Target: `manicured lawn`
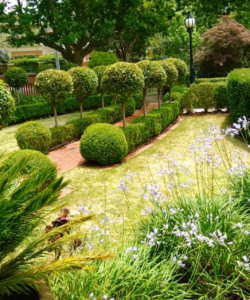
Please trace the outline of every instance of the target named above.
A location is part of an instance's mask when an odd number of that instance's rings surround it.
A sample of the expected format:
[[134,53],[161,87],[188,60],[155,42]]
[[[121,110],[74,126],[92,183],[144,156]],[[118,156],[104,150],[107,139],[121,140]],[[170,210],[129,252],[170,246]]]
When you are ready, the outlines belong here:
[[[2,129],[0,132],[0,152],[4,152],[4,156],[5,156],[14,151],[19,149],[19,148],[16,142],[15,135],[15,134],[17,130],[21,124],[16,124],[18,125],[12,125]],[[58,121],[59,125],[64,125],[66,122],[79,118],[79,112],[68,114],[58,116]],[[54,118],[52,115],[51,117],[39,120],[42,123],[50,128],[54,127],[55,123]],[[90,112],[83,112],[84,116]]]

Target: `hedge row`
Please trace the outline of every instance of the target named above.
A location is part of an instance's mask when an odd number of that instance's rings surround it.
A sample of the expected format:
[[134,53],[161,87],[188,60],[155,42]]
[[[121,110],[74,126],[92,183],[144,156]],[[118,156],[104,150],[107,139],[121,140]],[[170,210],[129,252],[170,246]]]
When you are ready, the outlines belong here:
[[123,131],[127,141],[128,145],[128,151],[133,150],[136,146],[141,144],[146,141],[150,138],[154,136],[159,135],[162,130],[176,119],[180,113],[179,103],[178,101],[174,101],[169,103],[162,103],[161,110],[155,109],[148,113],[146,118],[140,116],[136,118],[125,128],[121,128]]
[[[16,106],[15,119],[12,123],[19,123],[28,120],[48,116],[53,114],[53,110],[50,104],[46,102],[36,103],[38,104],[24,105]],[[79,110],[79,105],[77,100],[75,97],[71,97],[64,102],[57,106],[57,113],[60,114],[67,112]],[[97,108],[101,106],[101,94],[91,96],[84,102],[83,107],[85,109],[93,109]],[[112,101],[112,96],[108,95],[104,95],[105,105],[110,105]]]
[[207,82],[214,82],[212,83],[219,82],[225,82],[227,79],[227,77],[222,77],[218,78],[199,78],[195,79],[195,83],[197,84]]

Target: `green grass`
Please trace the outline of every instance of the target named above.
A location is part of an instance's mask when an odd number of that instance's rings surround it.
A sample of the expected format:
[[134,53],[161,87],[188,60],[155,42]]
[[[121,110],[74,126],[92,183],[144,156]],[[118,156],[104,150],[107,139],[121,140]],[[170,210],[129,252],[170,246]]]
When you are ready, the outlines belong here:
[[[11,152],[15,151],[19,149],[15,138],[15,134],[17,130],[21,124],[17,124],[19,125],[12,125],[7,127],[0,130],[0,152],[4,152],[4,157],[11,153]],[[79,112],[68,114],[58,116],[58,124],[63,126],[66,122],[79,118]],[[55,123],[54,118],[54,116],[51,116],[51,117],[43,119],[37,120],[39,121],[50,128],[54,127]],[[90,112],[83,112],[84,116]]]

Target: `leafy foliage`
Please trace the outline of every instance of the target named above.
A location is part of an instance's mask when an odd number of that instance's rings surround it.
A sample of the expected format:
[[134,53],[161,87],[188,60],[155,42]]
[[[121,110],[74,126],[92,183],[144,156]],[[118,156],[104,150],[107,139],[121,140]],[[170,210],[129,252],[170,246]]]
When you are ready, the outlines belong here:
[[7,84],[16,89],[18,89],[26,85],[26,84],[29,80],[27,72],[23,69],[18,67],[15,67],[8,69],[4,76]]
[[[52,65],[52,66],[56,67],[56,60],[55,53],[49,53],[51,54],[47,54],[39,56],[38,59],[39,62],[43,62],[43,63]],[[62,67],[66,64],[66,60],[62,57],[63,56],[59,54],[59,59],[60,67]]]
[[46,154],[48,151],[50,146],[51,140],[51,134],[48,128],[44,125],[38,121],[31,121],[23,124],[19,127],[17,131],[15,136],[17,141],[18,146],[22,149],[30,149],[39,151]]
[[231,72],[228,77],[227,82],[227,92],[228,96],[229,108],[231,113],[231,117],[233,122],[237,122],[239,118],[241,118],[245,115],[248,119],[250,116],[250,109],[249,105],[250,99],[250,69],[242,68],[244,69],[237,69]]
[[97,88],[99,93],[102,92],[101,80],[104,75],[105,71],[107,70],[107,66],[97,66],[93,68],[93,70],[96,74],[98,78],[98,88]]
[[172,63],[173,63],[176,68],[178,72],[178,78],[177,82],[181,82],[185,77],[188,72],[188,69],[186,64],[183,60],[175,58],[169,58],[166,60]]
[[169,87],[173,87],[171,86],[177,81],[178,77],[178,71],[174,64],[166,60],[165,60],[157,62],[163,67],[163,68],[167,75],[166,85]]
[[24,69],[26,72],[31,73],[36,73],[36,71],[38,67],[38,59],[36,58],[18,58],[20,59],[15,59],[8,62],[10,63],[14,63],[15,67],[18,67]]
[[120,162],[123,160],[128,151],[128,145],[122,130],[114,125],[106,124],[101,124],[97,123],[88,127],[84,133],[81,138],[80,147],[80,151],[83,158],[100,163],[104,165],[112,164]]
[[52,65],[46,64],[42,64],[38,66],[36,70],[37,75],[38,74],[44,71],[51,69],[55,69],[56,68]]
[[74,63],[70,62],[68,62],[64,65],[62,65],[61,70],[67,71],[71,69],[71,68],[78,67],[78,65]]
[[89,61],[88,66],[91,68],[93,68],[97,66],[108,66],[118,62],[118,58],[117,57],[114,53],[102,52],[95,51],[91,56],[91,60]]
[[3,126],[7,126],[14,118],[15,108],[15,102],[11,94],[6,85],[6,83],[5,85],[1,79],[0,81],[0,130]]
[[[176,92],[172,92],[172,101],[175,101],[180,102],[181,100],[182,95],[180,93]],[[166,93],[163,98],[163,102],[165,102],[169,101],[169,93]]]
[[219,24],[208,30],[201,36],[200,50],[197,51],[195,55],[195,62],[198,66],[198,77],[225,77],[231,71],[242,66],[241,60],[249,50],[248,50],[250,43],[250,31],[240,24],[228,16],[224,16],[219,20]]

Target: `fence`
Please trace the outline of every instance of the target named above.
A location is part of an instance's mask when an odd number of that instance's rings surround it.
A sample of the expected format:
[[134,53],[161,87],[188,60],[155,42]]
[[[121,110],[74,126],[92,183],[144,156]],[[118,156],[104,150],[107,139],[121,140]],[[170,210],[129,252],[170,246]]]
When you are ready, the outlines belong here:
[[[26,96],[32,95],[36,95],[37,94],[35,88],[34,89],[34,84],[36,76],[36,74],[28,74],[29,78],[29,80],[27,84],[22,88],[20,88],[20,92]],[[12,93],[12,91],[15,91],[15,89],[9,86],[8,87]],[[0,79],[4,81],[4,76],[0,75]]]

